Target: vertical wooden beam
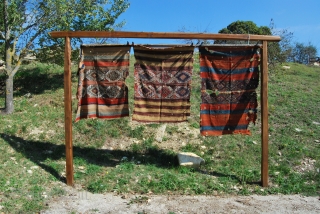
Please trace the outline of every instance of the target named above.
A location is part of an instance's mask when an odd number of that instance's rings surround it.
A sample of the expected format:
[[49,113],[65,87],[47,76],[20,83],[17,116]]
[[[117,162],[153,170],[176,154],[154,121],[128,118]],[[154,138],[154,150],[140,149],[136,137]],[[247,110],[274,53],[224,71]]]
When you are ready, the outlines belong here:
[[261,139],[262,143],[261,172],[261,180],[263,188],[268,186],[268,64],[267,45],[267,41],[263,41],[262,58],[261,80],[261,110],[262,128]]
[[74,182],[73,167],[73,153],[72,132],[72,116],[71,83],[71,46],[70,37],[65,37],[65,44],[64,65],[64,95],[65,117],[65,137],[66,159],[66,175],[67,185],[72,186]]

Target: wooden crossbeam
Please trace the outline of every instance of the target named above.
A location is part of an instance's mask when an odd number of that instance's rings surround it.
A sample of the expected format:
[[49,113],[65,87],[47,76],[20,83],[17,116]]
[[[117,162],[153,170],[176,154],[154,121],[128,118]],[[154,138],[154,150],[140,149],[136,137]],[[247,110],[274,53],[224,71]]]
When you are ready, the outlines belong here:
[[60,32],[55,31],[49,33],[51,37],[56,38],[63,38],[67,37],[72,38],[72,37],[81,38],[139,38],[162,39],[193,39],[216,40],[238,40],[261,41],[269,41],[278,42],[282,39],[278,36],[262,35],[240,34],[220,34],[198,33],[192,33],[174,32],[170,33],[166,32],[140,32],[118,31],[58,31]]

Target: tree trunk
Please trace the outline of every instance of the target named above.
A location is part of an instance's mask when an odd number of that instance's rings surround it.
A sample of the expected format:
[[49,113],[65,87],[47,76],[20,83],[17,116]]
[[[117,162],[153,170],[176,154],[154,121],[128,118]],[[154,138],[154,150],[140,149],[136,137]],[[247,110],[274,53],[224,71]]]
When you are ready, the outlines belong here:
[[13,100],[13,78],[12,76],[8,76],[6,80],[5,97],[5,108],[3,112],[5,114],[9,114],[13,113],[14,109]]

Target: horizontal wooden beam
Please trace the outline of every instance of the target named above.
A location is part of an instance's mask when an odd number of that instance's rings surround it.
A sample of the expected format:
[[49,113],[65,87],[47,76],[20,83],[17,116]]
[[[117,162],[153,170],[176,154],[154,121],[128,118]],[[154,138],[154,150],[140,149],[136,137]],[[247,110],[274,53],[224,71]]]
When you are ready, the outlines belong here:
[[269,41],[278,42],[281,40],[280,36],[262,35],[240,34],[220,34],[198,33],[194,33],[172,32],[140,32],[118,31],[55,31],[49,33],[51,37],[56,38],[74,37],[81,38],[134,38],[169,39],[195,39],[218,40],[239,40],[262,41]]

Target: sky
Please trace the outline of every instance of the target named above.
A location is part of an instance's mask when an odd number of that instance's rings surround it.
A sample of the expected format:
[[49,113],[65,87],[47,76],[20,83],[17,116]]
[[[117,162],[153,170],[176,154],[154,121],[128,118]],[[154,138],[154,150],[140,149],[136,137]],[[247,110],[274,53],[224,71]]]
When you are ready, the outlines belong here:
[[[269,26],[272,18],[277,29],[285,29],[293,33],[293,42],[299,42],[308,45],[310,43],[316,47],[318,51],[318,55],[320,55],[320,0],[219,0],[129,0],[131,6],[117,19],[120,21],[125,20],[127,24],[120,30],[125,31],[163,32],[177,32],[184,28],[191,32],[200,32],[216,33],[223,28],[236,21],[252,21],[258,26]],[[137,44],[155,44],[159,43],[166,44],[179,44],[183,43],[176,40],[172,40],[164,39],[160,40],[156,39],[121,39],[120,42],[128,41]]]

